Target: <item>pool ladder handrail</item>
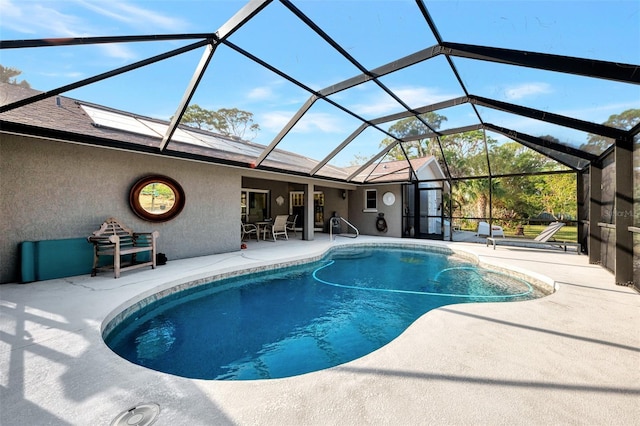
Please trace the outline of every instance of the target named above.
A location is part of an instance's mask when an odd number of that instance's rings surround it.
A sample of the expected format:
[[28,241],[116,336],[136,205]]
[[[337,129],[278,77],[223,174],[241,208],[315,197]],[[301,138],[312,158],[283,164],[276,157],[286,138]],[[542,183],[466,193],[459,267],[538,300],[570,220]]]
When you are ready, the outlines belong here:
[[[342,217],[338,216],[331,216],[329,225],[330,237],[330,241],[335,240],[335,236],[340,236],[348,238],[356,238],[359,236],[359,232],[357,228],[352,224],[348,221]],[[333,235],[334,222],[339,228],[340,224],[340,219],[351,228],[355,231],[355,235],[353,234],[339,234]]]

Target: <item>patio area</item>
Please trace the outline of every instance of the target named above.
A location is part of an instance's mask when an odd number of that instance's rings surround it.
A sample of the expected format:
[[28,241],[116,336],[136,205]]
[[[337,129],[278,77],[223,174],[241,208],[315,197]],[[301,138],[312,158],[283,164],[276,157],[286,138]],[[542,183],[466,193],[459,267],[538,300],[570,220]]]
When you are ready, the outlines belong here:
[[[640,309],[640,296],[634,289],[614,285],[614,276],[598,265],[589,265],[588,257],[548,250],[500,246],[496,250],[476,242],[440,242],[361,236],[356,239],[340,238],[330,242],[328,234],[316,234],[314,242],[292,238],[275,242],[247,241],[247,250],[181,260],[172,260],[155,270],[145,269],[125,273],[117,280],[105,273],[93,278],[87,275],[28,284],[3,284],[0,299],[2,403],[0,418],[1,425],[85,424],[106,425],[127,409],[146,403],[159,404],[160,412],[154,425],[207,425],[456,424],[636,424],[640,414],[640,336],[635,320]],[[360,359],[330,369],[284,379],[233,382],[192,380],[152,371],[125,361],[105,346],[100,333],[103,321],[133,298],[181,283],[246,268],[257,268],[319,255],[334,245],[366,243],[440,244],[477,256],[481,263],[524,273],[558,287],[556,293],[541,299],[524,302],[450,305],[428,312],[388,345]]]

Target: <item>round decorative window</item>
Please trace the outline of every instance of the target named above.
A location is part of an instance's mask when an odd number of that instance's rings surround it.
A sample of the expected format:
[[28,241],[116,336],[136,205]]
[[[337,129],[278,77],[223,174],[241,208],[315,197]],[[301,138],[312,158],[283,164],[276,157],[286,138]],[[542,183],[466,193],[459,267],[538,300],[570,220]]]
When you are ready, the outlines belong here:
[[383,201],[385,205],[390,206],[394,204],[395,202],[395,195],[391,192],[387,192],[383,194]]
[[183,209],[185,202],[185,196],[182,187],[174,180],[165,176],[154,175],[145,177],[136,182],[131,189],[129,199],[132,210],[141,218],[153,222],[161,222],[170,220],[177,216]]

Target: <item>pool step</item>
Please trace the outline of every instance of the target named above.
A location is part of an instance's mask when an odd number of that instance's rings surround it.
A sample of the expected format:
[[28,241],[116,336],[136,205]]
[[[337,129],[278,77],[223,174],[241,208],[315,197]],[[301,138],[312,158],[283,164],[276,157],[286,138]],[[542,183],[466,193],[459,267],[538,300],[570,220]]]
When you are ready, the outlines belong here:
[[339,250],[332,254],[331,258],[335,260],[339,260],[360,259],[372,256],[371,255],[371,251],[364,249],[360,249],[358,250]]

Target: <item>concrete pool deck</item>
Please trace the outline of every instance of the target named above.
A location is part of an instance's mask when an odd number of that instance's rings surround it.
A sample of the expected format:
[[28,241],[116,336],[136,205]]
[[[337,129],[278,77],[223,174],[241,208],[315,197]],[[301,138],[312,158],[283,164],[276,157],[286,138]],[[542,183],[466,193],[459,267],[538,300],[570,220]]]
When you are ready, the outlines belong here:
[[557,284],[558,291],[546,298],[523,302],[450,305],[426,313],[390,344],[362,358],[334,368],[286,379],[226,382],[185,379],[145,369],[121,359],[107,348],[101,337],[102,322],[127,301],[156,288],[220,273],[319,254],[334,244],[374,242],[429,243],[433,242],[360,236],[357,240],[339,238],[332,244],[326,234],[317,234],[314,241],[249,242],[245,251],[173,261],[157,268],[126,272],[117,280],[107,273],[94,277],[82,276],[25,284],[0,285],[0,372],[1,378],[0,425],[108,425],[122,412],[139,404],[154,403],[161,407],[155,425],[346,425],[375,424],[409,425],[434,424],[584,424],[637,425],[640,414],[640,295],[631,288],[616,286],[612,275],[601,267],[588,264],[588,257],[557,251],[500,246],[496,250],[479,243],[439,243],[477,255],[481,262],[546,276]]

